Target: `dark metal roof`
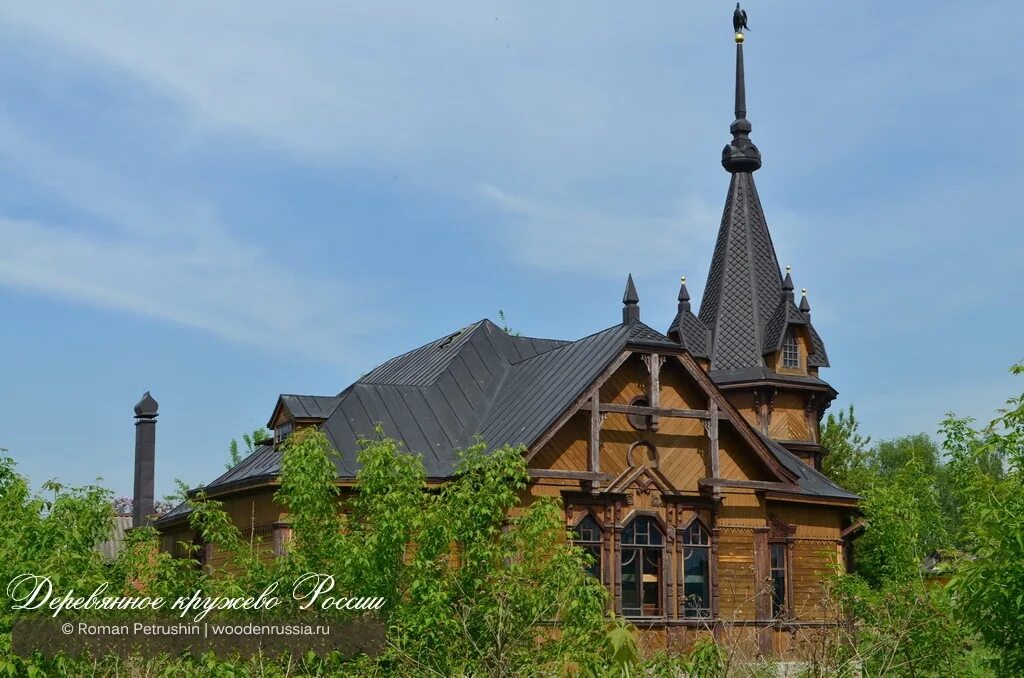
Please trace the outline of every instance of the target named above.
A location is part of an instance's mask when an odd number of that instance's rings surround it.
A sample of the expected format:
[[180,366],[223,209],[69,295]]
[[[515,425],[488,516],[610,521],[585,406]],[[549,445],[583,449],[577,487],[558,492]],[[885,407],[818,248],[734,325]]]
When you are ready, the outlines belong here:
[[766,444],[780,462],[788,469],[792,471],[798,476],[797,483],[802,494],[841,499],[858,500],[860,497],[841,488],[815,469],[802,461],[779,443],[759,431],[758,435]]
[[282,402],[295,419],[326,419],[340,402],[340,398],[336,396],[318,396],[287,394],[282,394],[280,398]]
[[[281,396],[288,403],[303,403],[307,414],[331,412],[320,426],[337,450],[338,477],[353,478],[358,472],[359,439],[375,437],[375,426],[380,425],[385,435],[399,441],[410,451],[421,455],[428,478],[442,479],[450,476],[456,468],[459,451],[482,439],[491,447],[532,445],[615,360],[631,347],[654,347],[678,348],[679,344],[639,321],[619,324],[574,342],[565,342],[512,336],[487,319],[388,361],[334,397]],[[275,480],[281,471],[281,452],[270,445],[262,445],[243,461],[204,487],[208,491],[220,491],[257,482]],[[184,503],[161,518],[160,523],[168,523],[189,513]],[[785,466],[791,454],[779,445],[770,446]],[[808,383],[826,384],[819,379],[805,378]],[[812,489],[817,480],[811,475]]]
[[706,359],[710,357],[708,347],[710,343],[711,333],[705,324],[689,310],[679,311],[673,320],[667,333],[670,338],[676,340],[695,357]]
[[752,176],[749,172],[732,174],[728,195],[698,318],[713,331],[713,339],[710,353],[711,370],[736,369],[763,365],[764,328],[774,314],[781,300],[782,282],[778,261],[763,214]]
[[778,373],[766,367],[751,367],[738,370],[712,370],[708,374],[717,386],[726,386],[734,384],[753,382],[773,382],[818,387],[822,390],[827,390],[834,393],[834,389],[824,380],[810,375],[794,375]]

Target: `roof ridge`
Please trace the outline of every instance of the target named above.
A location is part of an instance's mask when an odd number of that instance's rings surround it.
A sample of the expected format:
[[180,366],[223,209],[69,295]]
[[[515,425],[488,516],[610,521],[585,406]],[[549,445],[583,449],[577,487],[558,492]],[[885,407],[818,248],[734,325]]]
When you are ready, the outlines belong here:
[[628,327],[631,323],[622,323],[613,325],[575,340],[568,340],[564,343],[549,350],[513,363],[514,366],[518,366],[533,360],[542,356],[551,354],[552,352],[561,350],[606,333],[612,330]]
[[[382,370],[385,366],[399,364],[402,359],[424,350],[432,347],[441,348],[447,348],[446,341],[453,343],[457,341],[464,341],[485,323],[493,323],[486,318],[473,322],[454,332],[448,333],[386,360],[375,366],[365,374],[355,381],[356,383],[373,384],[387,384],[387,381],[379,381],[381,374],[370,380],[371,375]],[[453,353],[452,357],[447,360],[449,364],[457,353]]]

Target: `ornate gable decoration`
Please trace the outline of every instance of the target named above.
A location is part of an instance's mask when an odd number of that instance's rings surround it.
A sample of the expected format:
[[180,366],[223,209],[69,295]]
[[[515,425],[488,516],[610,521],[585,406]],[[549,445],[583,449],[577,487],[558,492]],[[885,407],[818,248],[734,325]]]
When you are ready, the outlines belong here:
[[796,527],[784,521],[773,513],[769,513],[767,519],[769,531],[768,537],[769,541],[787,541],[793,539],[796,533]]

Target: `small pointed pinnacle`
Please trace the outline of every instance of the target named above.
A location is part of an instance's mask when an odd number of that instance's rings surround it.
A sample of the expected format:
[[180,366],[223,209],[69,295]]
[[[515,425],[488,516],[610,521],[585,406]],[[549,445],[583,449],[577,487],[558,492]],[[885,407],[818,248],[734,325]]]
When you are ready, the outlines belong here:
[[799,309],[802,313],[806,315],[810,313],[810,305],[807,296],[807,292],[806,288],[802,288],[802,298],[800,304]]
[[631,274],[629,274],[627,280],[625,291],[623,297],[623,323],[639,321],[640,317],[638,304],[639,300],[638,296]]
[[631,274],[629,274],[627,280],[626,286],[623,298],[623,304],[635,304],[639,302],[638,295]]
[[690,301],[690,296],[686,284],[686,277],[682,275],[680,290],[678,296],[678,310],[681,312],[688,312],[691,310]]
[[786,274],[782,283],[782,298],[791,302],[794,301],[794,287],[791,275],[791,266],[786,266]]

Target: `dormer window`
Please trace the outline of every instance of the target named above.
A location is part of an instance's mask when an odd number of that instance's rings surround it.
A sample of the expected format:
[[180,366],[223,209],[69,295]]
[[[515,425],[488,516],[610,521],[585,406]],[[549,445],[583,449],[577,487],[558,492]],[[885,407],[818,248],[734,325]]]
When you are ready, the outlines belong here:
[[792,328],[787,330],[783,343],[782,350],[782,363],[783,367],[792,368],[799,368],[800,364],[799,355],[799,346]]
[[275,444],[281,444],[294,430],[294,423],[291,421],[286,421],[279,424],[274,431],[274,440]]

